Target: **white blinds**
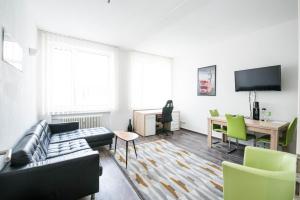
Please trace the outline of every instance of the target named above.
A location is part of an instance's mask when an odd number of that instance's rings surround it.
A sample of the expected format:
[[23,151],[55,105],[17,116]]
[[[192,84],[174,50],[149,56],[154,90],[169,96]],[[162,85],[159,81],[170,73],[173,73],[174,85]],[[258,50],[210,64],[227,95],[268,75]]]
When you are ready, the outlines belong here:
[[131,107],[134,109],[144,109],[159,108],[163,107],[166,101],[171,98],[172,94],[172,79],[171,81],[172,73],[172,60],[168,58],[143,53],[135,52],[130,53],[130,93],[130,97]]
[[41,58],[43,69],[43,109],[46,114],[61,113],[84,112],[107,111],[111,109],[112,107],[114,92],[114,82],[115,48],[87,41],[67,37],[42,31],[41,34]]

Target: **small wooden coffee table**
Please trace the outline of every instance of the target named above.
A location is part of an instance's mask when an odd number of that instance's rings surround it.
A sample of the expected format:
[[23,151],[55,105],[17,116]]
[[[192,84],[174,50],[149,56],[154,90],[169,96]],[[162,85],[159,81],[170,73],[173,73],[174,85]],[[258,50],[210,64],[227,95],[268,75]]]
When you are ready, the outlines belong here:
[[119,138],[125,141],[126,143],[126,168],[127,168],[128,152],[128,142],[132,141],[134,148],[136,157],[137,159],[137,154],[135,146],[135,144],[134,140],[138,138],[139,137],[136,133],[130,132],[120,131],[116,131],[114,132],[116,136],[115,137],[115,148],[114,153],[116,153],[117,141],[118,137]]

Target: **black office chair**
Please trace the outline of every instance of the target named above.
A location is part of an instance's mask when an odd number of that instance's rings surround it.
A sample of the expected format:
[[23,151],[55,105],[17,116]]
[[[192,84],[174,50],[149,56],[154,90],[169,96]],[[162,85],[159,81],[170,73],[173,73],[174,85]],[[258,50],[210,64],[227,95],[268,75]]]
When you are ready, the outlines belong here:
[[[162,110],[162,114],[156,116],[157,126],[158,130],[157,133],[165,133],[167,134],[171,127],[171,123],[173,119],[172,118],[173,105],[173,101],[172,100],[168,100]],[[159,125],[162,124],[162,128],[160,129],[159,130]],[[173,134],[173,131],[170,132]]]

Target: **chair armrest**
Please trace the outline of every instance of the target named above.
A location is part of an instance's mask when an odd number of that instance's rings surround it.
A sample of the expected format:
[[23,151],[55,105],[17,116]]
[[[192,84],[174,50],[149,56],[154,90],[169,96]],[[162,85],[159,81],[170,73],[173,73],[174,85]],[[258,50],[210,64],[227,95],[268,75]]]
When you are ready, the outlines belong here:
[[222,164],[223,168],[224,188],[224,200],[238,199],[249,200],[253,199],[258,200],[283,200],[281,199],[291,200],[293,199],[295,184],[295,180],[291,177],[291,173],[289,172],[276,171],[276,172],[253,168],[224,161]]
[[64,199],[76,199],[80,197],[98,192],[99,188],[99,153],[96,151],[92,151],[82,151],[67,155],[29,164],[19,168],[10,168],[0,173],[1,199],[47,199],[51,198]]
[[51,133],[59,133],[64,132],[71,131],[79,129],[79,122],[69,122],[65,123],[61,123],[53,124],[49,124],[49,127],[51,131]]

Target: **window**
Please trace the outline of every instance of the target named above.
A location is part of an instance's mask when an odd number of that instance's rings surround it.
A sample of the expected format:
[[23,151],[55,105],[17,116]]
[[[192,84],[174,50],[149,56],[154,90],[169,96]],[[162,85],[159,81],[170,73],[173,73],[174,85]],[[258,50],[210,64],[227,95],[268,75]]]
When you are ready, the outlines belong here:
[[44,86],[45,92],[43,100],[44,108],[47,114],[83,112],[109,111],[112,107],[112,101],[113,95],[112,91],[113,83],[114,59],[114,52],[112,47],[103,47],[104,45],[71,38],[45,32],[42,32],[42,60],[44,64]]
[[171,98],[172,94],[171,78],[172,76],[172,60],[168,58],[142,53],[132,52],[130,56],[130,75],[131,84],[130,82],[131,92],[131,107],[134,109],[142,109],[159,108],[163,107],[166,101]]

